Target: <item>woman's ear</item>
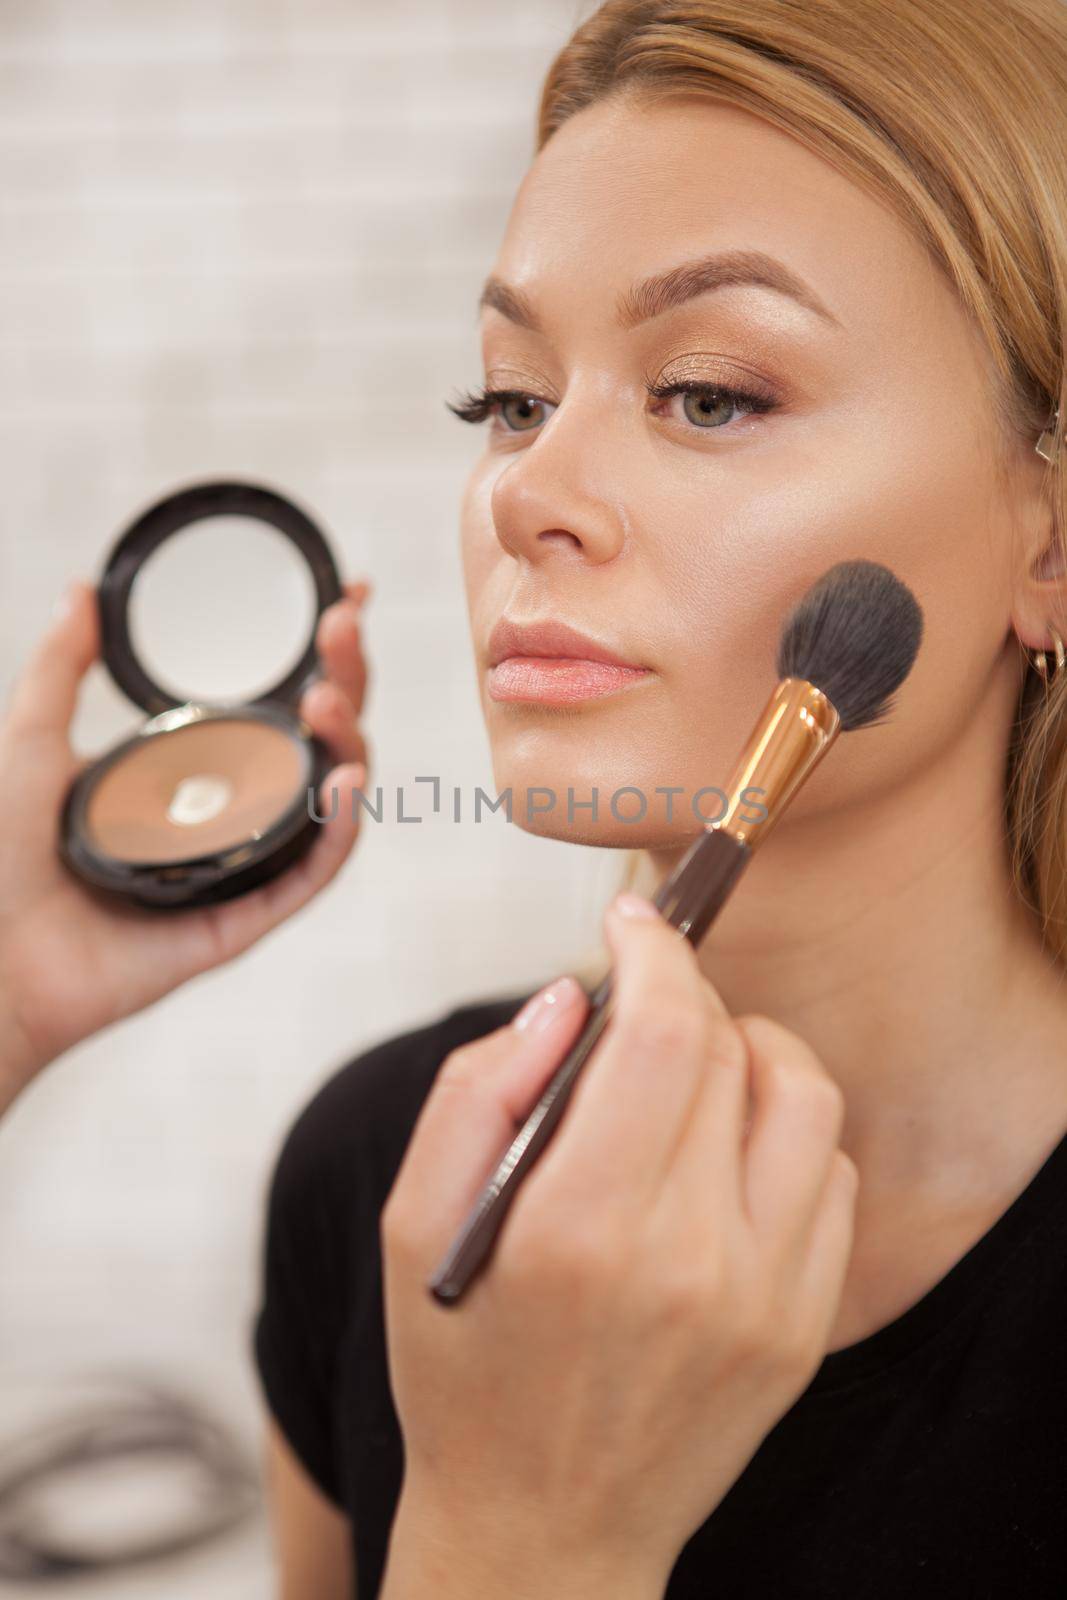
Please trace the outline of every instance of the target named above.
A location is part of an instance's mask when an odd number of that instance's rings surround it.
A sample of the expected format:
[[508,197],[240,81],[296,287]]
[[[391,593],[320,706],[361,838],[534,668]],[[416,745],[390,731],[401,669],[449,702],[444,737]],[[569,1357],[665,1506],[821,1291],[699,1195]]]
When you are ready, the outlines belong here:
[[1061,519],[1063,468],[1054,462],[1050,471],[1053,430],[1045,430],[1034,449],[1033,458],[1026,458],[1015,484],[1018,537],[1013,601],[1012,624],[1024,648],[1039,651],[1052,648],[1048,630],[1050,622],[1060,633],[1067,632],[1067,541]]

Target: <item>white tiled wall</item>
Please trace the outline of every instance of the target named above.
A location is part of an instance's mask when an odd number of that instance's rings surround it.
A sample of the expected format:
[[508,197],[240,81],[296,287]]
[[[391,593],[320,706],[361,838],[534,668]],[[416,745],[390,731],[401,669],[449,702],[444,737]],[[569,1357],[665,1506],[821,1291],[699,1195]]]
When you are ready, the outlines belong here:
[[[368,574],[377,586],[366,624],[375,675],[367,719],[380,781],[395,784],[432,771],[469,790],[492,779],[469,659],[455,530],[460,486],[481,439],[444,410],[446,396],[480,377],[473,307],[531,148],[538,82],[551,56],[591,5],[565,0],[516,5],[461,0],[4,0],[0,10],[0,580],[0,690],[5,693],[67,576],[92,576],[116,532],[140,506],[181,482],[217,474],[262,477],[302,498],[328,527],[349,576]],[[327,893],[244,957],[70,1053],[35,1085],[0,1128],[0,1440],[34,1408],[26,1399],[106,1367],[176,1378],[211,1401],[255,1447],[258,1399],[248,1357],[264,1184],[284,1127],[322,1078],[361,1047],[471,997],[519,988],[563,969],[588,943],[619,864],[615,858],[533,839],[499,825],[367,826],[357,855]],[[269,1593],[262,1532],[194,1563],[84,1592],[244,1599]],[[137,719],[95,666],[74,725],[77,745],[95,751]]]

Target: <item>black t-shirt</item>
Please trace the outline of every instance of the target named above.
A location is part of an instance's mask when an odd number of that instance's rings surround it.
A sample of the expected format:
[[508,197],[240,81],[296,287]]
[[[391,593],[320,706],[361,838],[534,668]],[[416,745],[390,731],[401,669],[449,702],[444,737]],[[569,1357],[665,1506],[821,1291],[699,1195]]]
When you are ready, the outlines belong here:
[[[929,1292],[896,1319],[855,1344],[826,1355],[811,1384],[771,1431],[727,1494],[681,1551],[665,1594],[669,1600],[857,1600],[1063,1600],[1067,1593],[1067,1134],[1010,1206]],[[434,1075],[451,1049],[506,1022],[522,1002],[520,997],[462,1007],[440,1020],[380,1044],[340,1069],[313,1098],[290,1130],[275,1170],[269,1203],[263,1297],[255,1329],[255,1355],[270,1410],[312,1478],[352,1518],[359,1600],[377,1597],[402,1473],[403,1447],[389,1383],[382,1303],[379,1215]]]

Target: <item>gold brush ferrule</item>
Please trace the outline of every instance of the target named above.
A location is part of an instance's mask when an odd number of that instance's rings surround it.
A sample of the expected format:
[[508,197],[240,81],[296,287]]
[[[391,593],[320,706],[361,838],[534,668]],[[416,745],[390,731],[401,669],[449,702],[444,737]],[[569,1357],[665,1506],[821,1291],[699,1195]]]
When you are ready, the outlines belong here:
[[789,676],[781,680],[772,693],[726,787],[727,811],[712,826],[727,831],[753,849],[764,839],[792,797],[830,747],[840,729],[840,717],[834,705],[819,688],[807,680]]

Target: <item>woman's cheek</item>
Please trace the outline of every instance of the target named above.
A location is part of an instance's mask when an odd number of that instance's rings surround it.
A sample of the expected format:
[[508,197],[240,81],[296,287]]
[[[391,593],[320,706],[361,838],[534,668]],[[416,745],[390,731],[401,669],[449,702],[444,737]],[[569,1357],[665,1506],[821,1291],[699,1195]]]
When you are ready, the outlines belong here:
[[493,474],[489,464],[482,458],[469,474],[461,499],[460,516],[460,536],[461,556],[469,610],[473,618],[478,616],[478,601],[483,592],[490,573],[502,553],[494,528],[491,507]]

